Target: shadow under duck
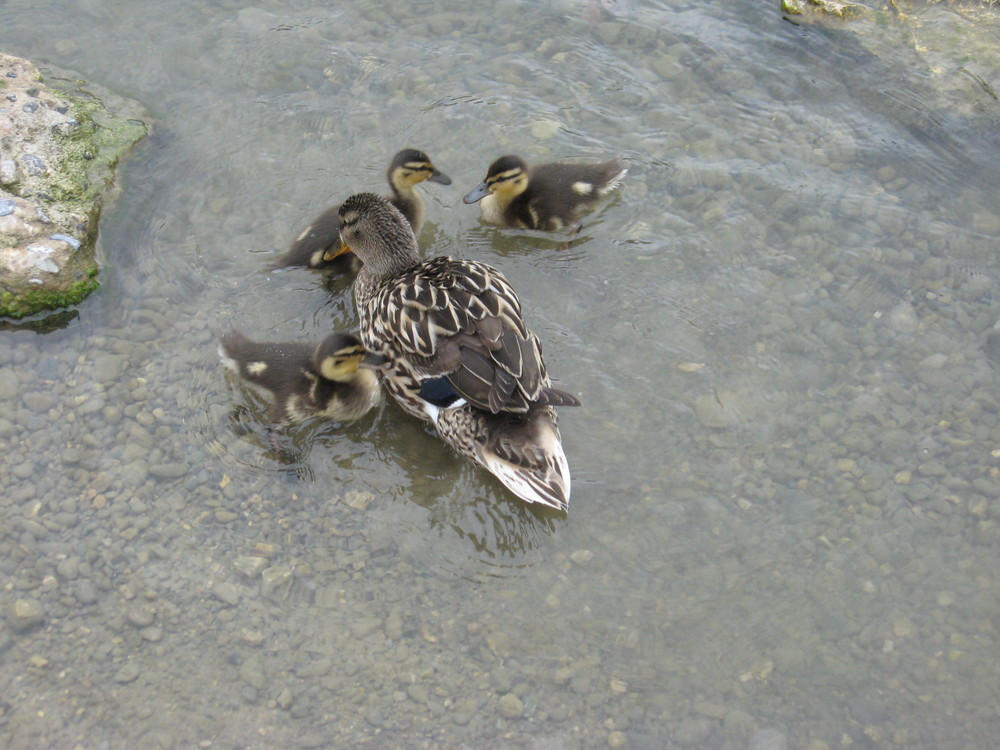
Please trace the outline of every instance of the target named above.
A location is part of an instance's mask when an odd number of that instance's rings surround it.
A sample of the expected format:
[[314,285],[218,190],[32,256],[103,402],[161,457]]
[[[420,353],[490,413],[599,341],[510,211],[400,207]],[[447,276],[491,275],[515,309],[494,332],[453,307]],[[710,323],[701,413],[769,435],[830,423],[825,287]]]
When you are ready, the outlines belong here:
[[[296,238],[287,252],[269,267],[273,269],[294,266],[303,266],[315,269],[332,270],[344,273],[354,273],[361,265],[353,254],[340,256],[335,260],[328,260],[326,255],[340,247],[339,230],[339,204],[326,210],[314,219]],[[424,201],[415,188],[417,184],[426,181],[447,185],[451,184],[451,179],[436,168],[425,152],[415,149],[403,149],[396,154],[389,165],[386,176],[392,192],[387,198],[404,215],[416,236],[424,223]]]
[[508,154],[491,163],[483,182],[467,194],[463,200],[468,204],[479,202],[483,218],[486,222],[516,228],[552,231],[559,230],[576,223],[580,215],[617,187],[627,171],[619,157],[596,163],[555,162],[530,167],[518,156]]
[[360,334],[367,350],[387,363],[380,369],[384,385],[407,413],[434,424],[440,436],[458,452],[483,466],[521,499],[566,511],[570,495],[570,476],[553,406],[579,406],[578,398],[552,387],[543,362],[540,342],[523,321],[520,302],[510,283],[497,269],[480,262],[442,257],[420,261],[416,240],[404,217],[386,200],[369,192],[350,197],[340,208],[342,241],[364,261],[354,283],[354,296],[360,322]]

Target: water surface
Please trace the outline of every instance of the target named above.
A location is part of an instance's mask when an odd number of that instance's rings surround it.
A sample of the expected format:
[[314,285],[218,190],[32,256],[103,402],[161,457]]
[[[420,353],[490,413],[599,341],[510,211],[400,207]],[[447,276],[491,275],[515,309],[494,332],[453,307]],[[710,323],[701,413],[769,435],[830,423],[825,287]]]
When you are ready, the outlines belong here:
[[[147,105],[156,130],[120,170],[121,200],[101,218],[102,288],[56,331],[0,330],[0,417],[3,609],[33,599],[45,622],[28,631],[0,630],[0,744],[8,748],[385,747],[665,748],[990,747],[998,726],[998,379],[987,338],[999,316],[996,101],[985,87],[956,90],[961,71],[928,69],[906,37],[827,32],[783,20],[775,2],[537,2],[457,3],[177,2],[7,2],[0,6],[4,51],[85,76]],[[387,160],[404,146],[424,148],[454,184],[425,186],[428,222],[419,239],[424,252],[478,258],[500,267],[516,286],[558,385],[580,395],[586,406],[560,415],[574,482],[569,516],[529,509],[389,403],[353,425],[311,424],[281,435],[274,451],[259,401],[223,376],[215,354],[218,333],[233,326],[261,339],[312,339],[356,324],[348,285],[298,268],[270,274],[263,269],[320,210],[357,190],[383,190]],[[624,188],[572,238],[486,227],[462,200],[495,157],[512,151],[529,159],[626,157],[631,166]],[[964,67],[997,86],[975,58]]]

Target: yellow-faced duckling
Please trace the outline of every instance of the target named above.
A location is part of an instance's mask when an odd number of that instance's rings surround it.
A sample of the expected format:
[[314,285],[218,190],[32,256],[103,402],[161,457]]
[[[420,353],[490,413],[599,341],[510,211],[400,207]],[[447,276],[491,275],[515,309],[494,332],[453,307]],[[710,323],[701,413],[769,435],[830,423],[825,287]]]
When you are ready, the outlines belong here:
[[385,363],[380,370],[383,382],[407,413],[434,424],[440,436],[460,453],[481,464],[521,499],[565,510],[570,498],[570,476],[553,406],[579,406],[578,398],[550,386],[537,336],[525,326],[517,294],[501,272],[485,263],[441,257],[420,262],[415,238],[403,215],[383,198],[367,192],[350,197],[341,207],[341,239],[364,262],[354,282],[355,305],[360,319],[360,334],[366,349]]
[[381,399],[378,377],[373,367],[383,362],[377,358],[366,360],[367,352],[355,336],[334,332],[316,345],[297,342],[254,342],[238,331],[231,331],[220,338],[219,353],[222,364],[271,401],[268,418],[275,423],[297,423],[313,418],[324,418],[342,421],[356,420],[372,408]]
[[597,163],[557,162],[528,167],[520,157],[508,154],[491,163],[483,182],[464,197],[464,202],[468,204],[480,202],[482,217],[486,222],[510,227],[551,231],[562,229],[575,223],[581,213],[590,208],[602,197],[617,187],[627,171],[619,157]]
[[[326,210],[311,222],[294,241],[290,249],[278,260],[272,264],[271,268],[298,266],[344,272],[355,272],[360,264],[353,255],[343,255],[334,260],[327,259],[328,253],[334,252],[340,247],[339,234],[339,204]],[[416,149],[404,149],[396,154],[392,160],[387,171],[387,179],[393,193],[386,197],[406,218],[416,235],[420,232],[424,220],[424,201],[414,186],[426,180],[446,185],[451,184],[451,179],[436,168],[424,152]]]

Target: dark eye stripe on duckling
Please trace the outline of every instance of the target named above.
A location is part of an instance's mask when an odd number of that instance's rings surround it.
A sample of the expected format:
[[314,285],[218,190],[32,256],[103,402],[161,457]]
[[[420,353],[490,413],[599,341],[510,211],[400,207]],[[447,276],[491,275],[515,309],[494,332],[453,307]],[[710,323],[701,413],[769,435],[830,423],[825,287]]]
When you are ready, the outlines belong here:
[[361,346],[353,346],[345,347],[336,351],[333,356],[337,358],[350,358],[354,357],[365,356],[365,349]]
[[523,174],[523,170],[519,169],[513,169],[490,178],[489,178],[488,183],[490,186],[518,178]]

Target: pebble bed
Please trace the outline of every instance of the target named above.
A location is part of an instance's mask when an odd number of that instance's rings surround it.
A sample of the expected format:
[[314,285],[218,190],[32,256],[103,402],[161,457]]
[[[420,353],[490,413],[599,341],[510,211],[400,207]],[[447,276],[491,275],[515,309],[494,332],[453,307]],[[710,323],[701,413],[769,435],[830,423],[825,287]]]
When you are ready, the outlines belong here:
[[[103,288],[46,332],[0,327],[0,746],[8,748],[644,748],[984,748],[995,743],[1000,675],[998,357],[1000,211],[995,192],[998,146],[975,119],[954,120],[946,134],[921,130],[926,115],[945,108],[903,44],[874,58],[850,40],[783,22],[776,3],[431,2],[334,8],[318,2],[162,2],[152,19],[144,2],[79,0],[45,7],[9,1],[0,11],[9,52],[73,68],[148,105],[161,122],[120,173],[122,199],[102,217]],[[471,256],[499,265],[516,286],[555,380],[585,402],[560,420],[575,483],[568,517],[528,509],[389,403],[352,425],[310,424],[269,439],[260,402],[224,376],[214,353],[219,332],[234,326],[257,338],[311,339],[355,324],[348,284],[299,269],[267,273],[263,268],[318,211],[356,189],[382,189],[386,160],[404,145],[423,148],[455,184],[424,186],[428,220],[419,241],[427,253]],[[573,238],[485,227],[460,197],[508,150],[531,160],[622,154],[632,165],[622,191]]]

